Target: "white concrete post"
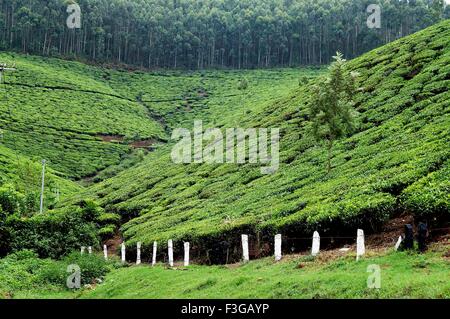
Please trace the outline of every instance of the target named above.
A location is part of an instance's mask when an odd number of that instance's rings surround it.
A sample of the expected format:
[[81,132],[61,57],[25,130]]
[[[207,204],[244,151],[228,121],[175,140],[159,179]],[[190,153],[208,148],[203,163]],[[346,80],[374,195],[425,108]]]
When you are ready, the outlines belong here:
[[91,254],[92,254],[92,248],[90,245],[88,248],[88,253]]
[[319,254],[320,250],[320,236],[318,232],[316,230],[313,235],[312,250],[311,255],[313,256],[317,256]]
[[108,258],[107,245],[103,245],[103,249],[104,259],[107,260],[108,260]]
[[168,255],[169,263],[170,267],[173,267],[174,266],[173,259],[173,241],[170,239],[168,242]]
[[82,246],[81,249],[81,255],[83,255],[85,251],[85,246]]
[[189,266],[189,254],[190,246],[189,242],[185,242],[184,245],[184,265],[185,267]]
[[122,243],[121,248],[121,259],[122,263],[125,263],[126,261],[126,252],[125,243]]
[[137,252],[136,265],[140,265],[141,263],[141,244],[139,241],[137,244]]
[[365,247],[364,238],[364,234],[363,230],[359,229],[357,231],[357,253],[356,260],[358,261],[362,255],[363,256],[365,253]]
[[249,254],[248,239],[248,235],[242,235],[242,240],[243,256],[243,260],[244,262],[248,262],[249,260]]
[[153,245],[153,249],[152,262],[152,266],[156,265],[156,261],[157,247],[157,242],[155,241]]
[[275,234],[275,261],[278,261],[282,259],[282,248],[281,250],[282,244],[282,236],[281,234],[277,234],[276,236]]
[[399,236],[398,240],[395,245],[395,251],[399,251],[398,250],[401,244],[403,239],[402,240],[402,236]]

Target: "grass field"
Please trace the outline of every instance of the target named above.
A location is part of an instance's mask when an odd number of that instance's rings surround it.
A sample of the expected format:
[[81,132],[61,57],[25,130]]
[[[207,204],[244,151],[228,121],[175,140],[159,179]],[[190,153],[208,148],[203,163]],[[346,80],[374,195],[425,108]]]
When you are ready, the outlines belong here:
[[[73,292],[56,286],[46,286],[33,290],[20,290],[13,292],[14,298],[126,298],[134,299],[153,298],[175,298],[179,299],[192,298],[245,298],[249,299],[266,298],[450,298],[450,261],[443,256],[444,249],[437,249],[426,254],[383,252],[369,253],[368,257],[356,262],[353,254],[346,256],[335,256],[331,261],[321,255],[315,259],[308,256],[288,256],[276,264],[271,257],[247,263],[227,266],[191,266],[187,268],[181,267],[169,269],[161,265],[152,268],[148,265],[134,266],[112,270],[105,278],[104,282],[94,287]],[[367,281],[370,274],[367,270],[369,265],[378,265],[381,270],[381,289],[368,288]]]

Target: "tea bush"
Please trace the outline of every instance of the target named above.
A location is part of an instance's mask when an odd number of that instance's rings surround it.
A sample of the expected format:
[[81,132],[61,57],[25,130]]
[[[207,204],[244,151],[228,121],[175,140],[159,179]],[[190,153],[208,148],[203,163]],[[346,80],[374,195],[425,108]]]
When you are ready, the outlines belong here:
[[15,215],[10,216],[7,220],[5,225],[8,233],[10,249],[14,251],[25,249],[29,249],[34,251],[41,257],[59,258],[73,250],[78,250],[82,246],[92,246],[98,244],[98,229],[95,222],[86,219],[82,210],[79,208],[73,210],[53,212],[40,215],[40,214],[30,217],[22,217]]

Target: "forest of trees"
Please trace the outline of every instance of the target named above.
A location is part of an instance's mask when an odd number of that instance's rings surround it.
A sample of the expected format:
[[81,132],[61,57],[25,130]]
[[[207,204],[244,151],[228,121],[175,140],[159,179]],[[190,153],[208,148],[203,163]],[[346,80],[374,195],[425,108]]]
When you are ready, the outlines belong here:
[[[158,67],[199,69],[214,67],[246,68],[322,64],[329,63],[336,51],[342,52],[346,58],[351,58],[376,47],[431,25],[442,19],[450,16],[449,6],[445,7],[443,0],[238,0],[77,0],[82,12],[82,28],[70,30],[65,23],[68,16],[66,9],[71,0],[0,0],[0,49],[50,56],[58,56],[101,62],[125,64],[154,68]],[[371,29],[366,26],[367,16],[366,7],[372,3],[378,3],[381,7],[381,29]]]

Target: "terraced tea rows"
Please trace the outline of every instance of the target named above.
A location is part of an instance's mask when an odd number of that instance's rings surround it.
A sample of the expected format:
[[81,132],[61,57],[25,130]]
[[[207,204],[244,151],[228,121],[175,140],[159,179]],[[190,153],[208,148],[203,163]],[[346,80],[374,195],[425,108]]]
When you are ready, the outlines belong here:
[[[242,231],[269,239],[276,231],[288,236],[310,235],[317,228],[323,235],[352,232],[357,226],[373,232],[392,215],[406,211],[434,222],[449,218],[450,80],[450,20],[392,43],[349,62],[347,69],[359,73],[358,84],[361,88],[355,99],[359,117],[359,128],[355,134],[336,143],[333,153],[331,174],[326,171],[326,149],[315,142],[310,133],[309,107],[313,85],[321,85],[323,70],[307,69],[185,72],[172,71],[154,72],[108,70],[72,62],[7,54],[0,55],[0,59],[9,63],[16,62],[19,71],[7,77],[0,124],[3,131],[3,157],[12,164],[12,156],[28,155],[36,162],[44,157],[50,160],[50,168],[68,177],[76,179],[99,174],[93,181],[101,181],[58,204],[66,212],[82,200],[95,199],[109,212],[122,216],[122,231],[127,244],[132,248],[138,240],[144,243],[144,252],[156,240],[188,240],[202,249],[207,249],[219,239],[236,238]],[[178,127],[191,128],[195,120],[202,120],[205,128],[281,128],[280,168],[274,175],[262,175],[258,165],[173,164],[170,155],[174,141],[170,141],[171,130]],[[153,150],[148,154],[131,151],[141,147]],[[67,182],[68,194],[77,189],[71,182]],[[3,169],[4,179],[12,177],[9,169]]]
[[281,167],[275,175],[262,175],[256,165],[211,165],[203,164],[175,165],[170,158],[171,145],[159,149],[145,158],[143,163],[89,189],[81,196],[94,196],[107,210],[120,213],[124,220],[132,219],[122,227],[126,243],[132,248],[138,240],[149,248],[153,240],[188,240],[197,244],[201,242],[206,248],[222,238],[231,238],[244,231],[270,237],[276,232],[282,232],[286,235],[309,235],[318,228],[322,234],[353,233],[356,227],[363,227],[368,231],[378,229],[379,225],[394,214],[406,211],[428,217],[430,221],[440,218],[448,218],[449,209],[450,101],[450,20],[371,52],[350,62],[347,70],[359,72],[360,93],[355,97],[360,115],[360,125],[357,134],[337,142],[332,159],[333,171],[328,175],[325,168],[326,154],[324,147],[315,143],[309,132],[310,125],[308,111],[312,84],[319,84],[322,79],[314,80],[301,87],[270,90],[273,84],[267,78],[257,80],[268,84],[263,91],[217,99],[212,95],[206,99],[207,106],[180,121],[180,126],[192,125],[194,118],[202,119],[206,127],[278,127],[282,128],[281,149]]
[[[81,178],[93,175],[104,168],[117,164],[127,156],[133,147],[148,147],[168,139],[171,126],[177,125],[185,112],[204,112],[209,102],[223,98],[222,89],[229,88],[228,94],[242,97],[242,93],[237,89],[239,78],[247,75],[252,77],[253,90],[248,90],[254,94],[279,81],[278,88],[290,82],[295,83],[299,72],[294,70],[286,72],[277,71],[219,72],[161,72],[147,73],[109,70],[85,65],[75,62],[7,54],[0,54],[0,60],[10,64],[16,64],[19,71],[6,75],[6,84],[2,89],[0,109],[3,116],[0,120],[0,126],[4,132],[3,144],[28,156],[34,156],[47,159],[52,167],[72,178]],[[277,72],[277,77],[264,82],[264,77],[272,77]],[[219,96],[208,100],[210,94]],[[223,103],[222,100],[211,103]]]

